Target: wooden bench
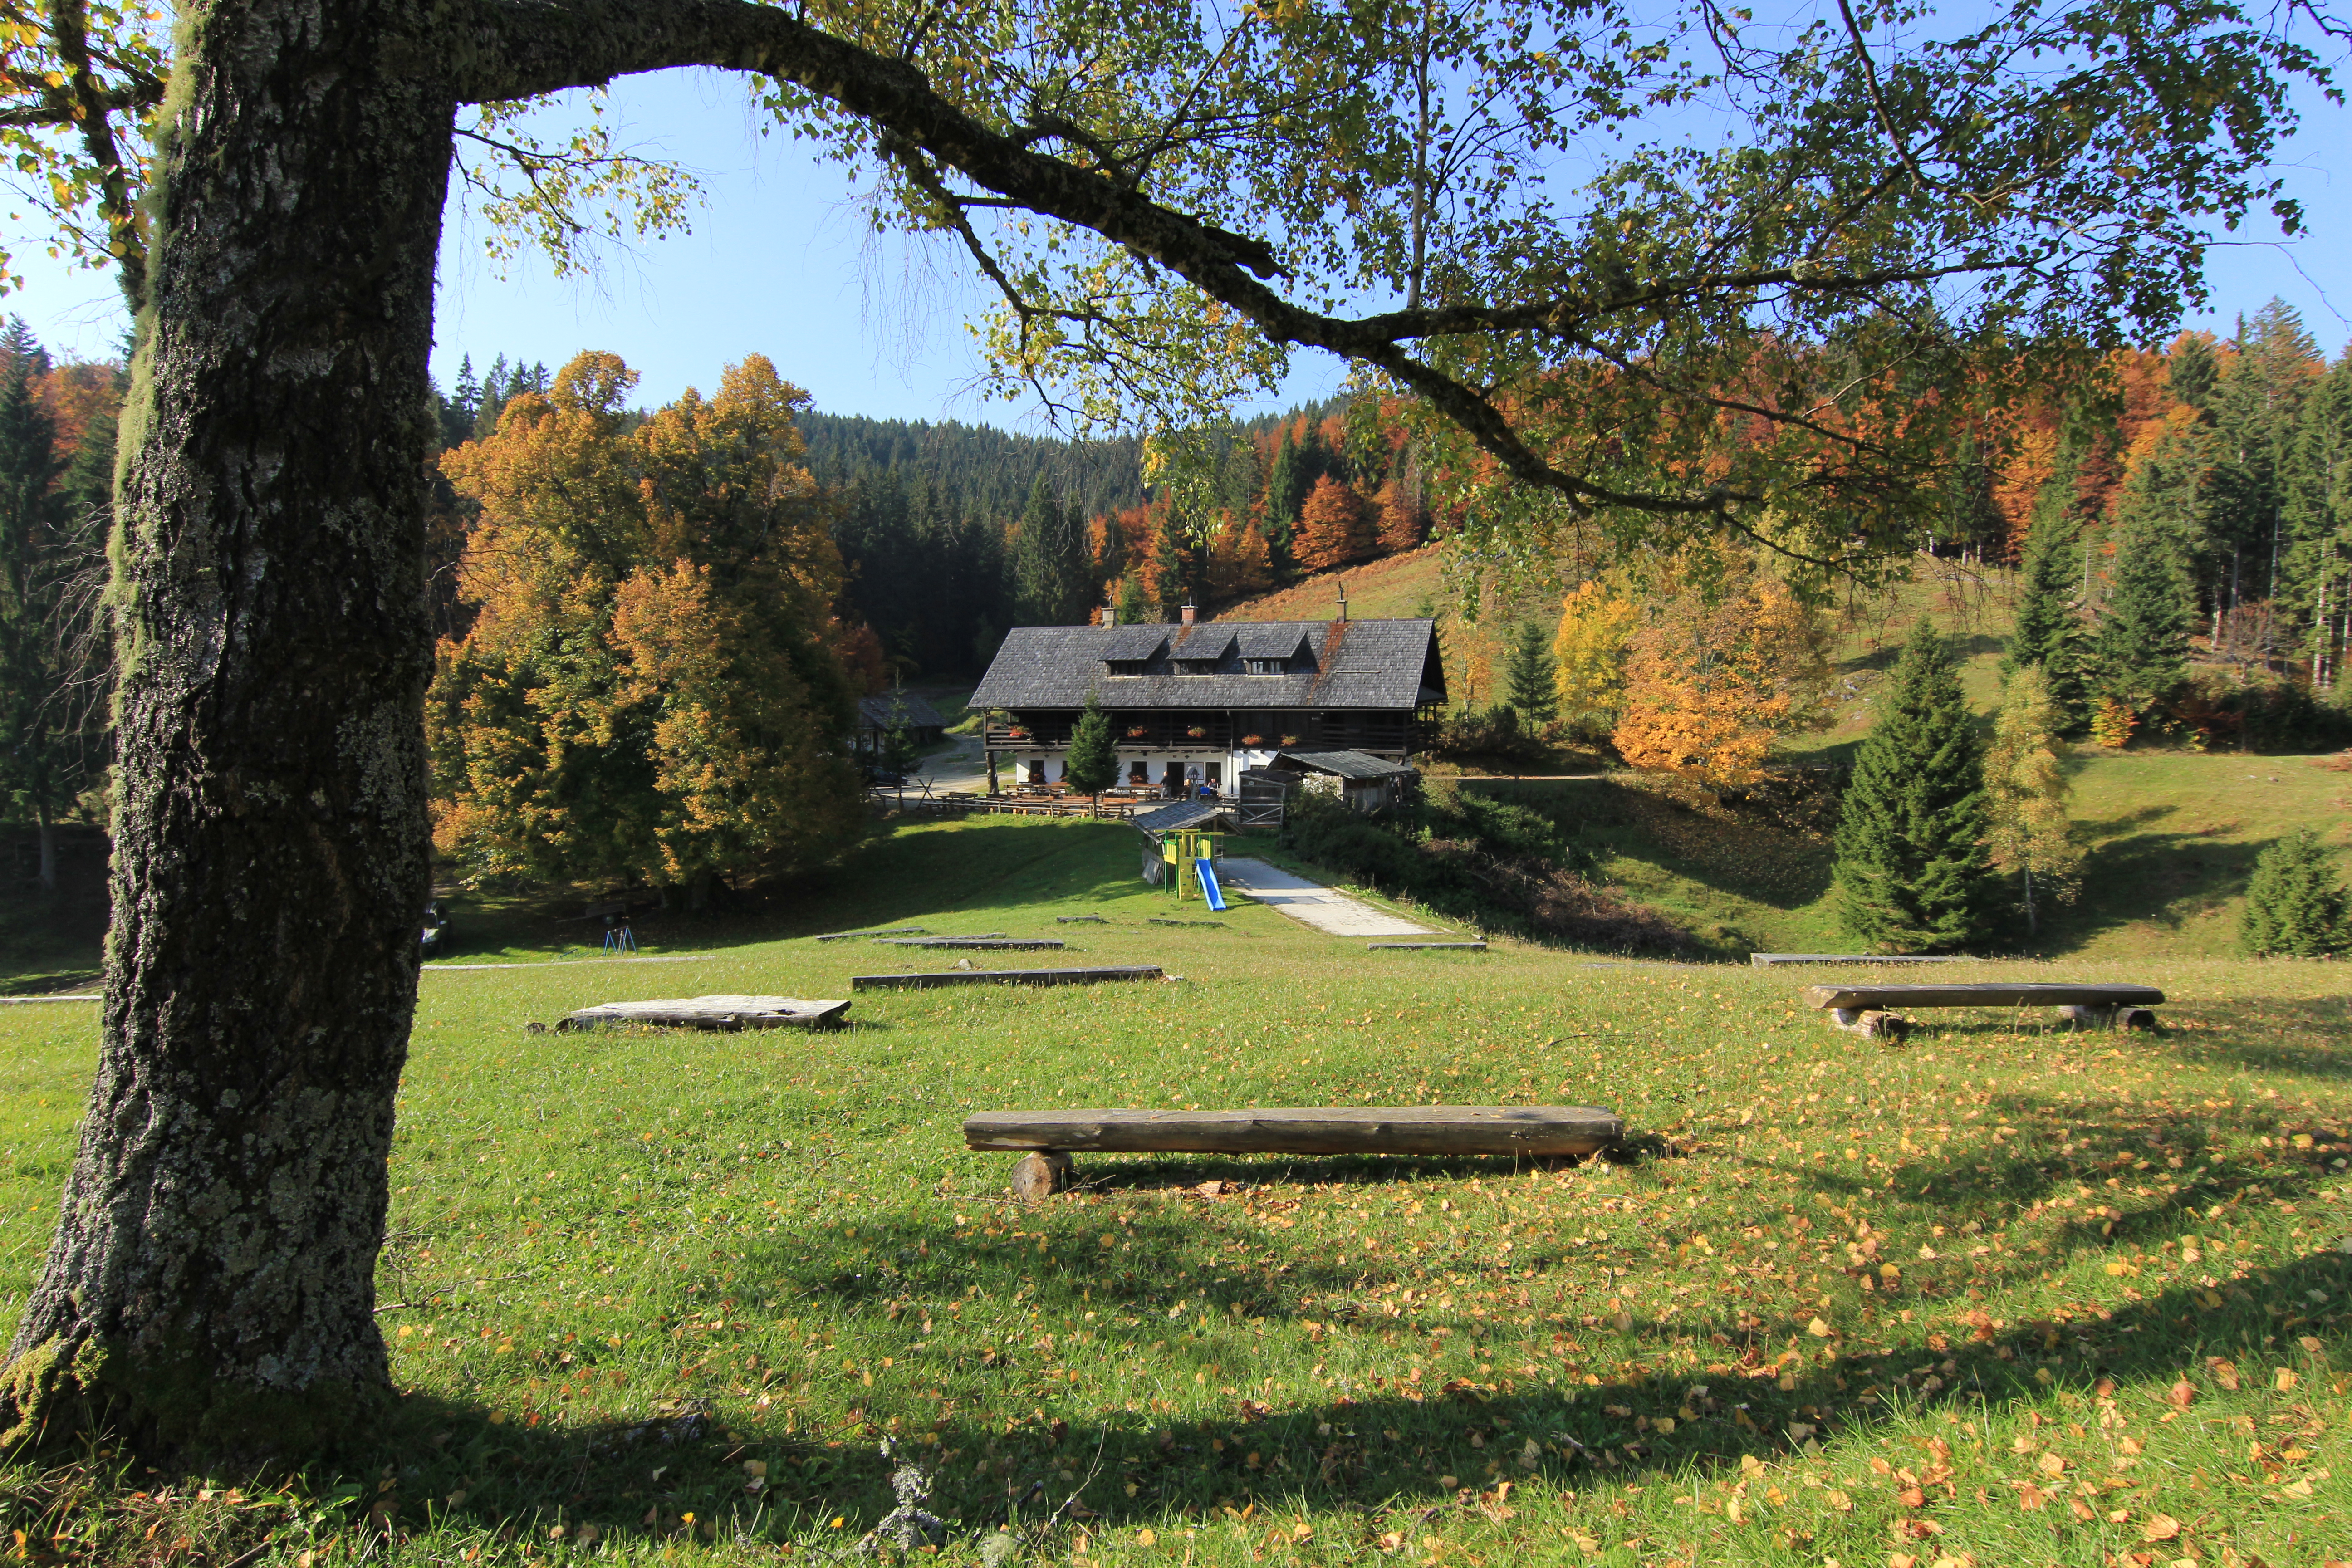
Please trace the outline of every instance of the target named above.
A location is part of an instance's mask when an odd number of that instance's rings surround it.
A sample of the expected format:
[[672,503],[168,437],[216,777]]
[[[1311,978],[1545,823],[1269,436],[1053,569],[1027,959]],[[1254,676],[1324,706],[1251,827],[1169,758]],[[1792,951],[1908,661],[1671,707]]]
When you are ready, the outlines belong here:
[[1361,1153],[1586,1157],[1622,1140],[1623,1121],[1609,1110],[1587,1107],[1488,1107],[1417,1106],[1254,1109],[1245,1110],[1076,1110],[975,1113],[963,1123],[969,1149],[1026,1153],[1014,1171],[1013,1190],[1022,1198],[1040,1198],[1066,1187],[1073,1172],[1072,1152],[1317,1154]]
[[924,988],[972,984],[1001,984],[1050,985],[1161,979],[1164,973],[1160,966],[1135,965],[1087,968],[1054,968],[1022,970],[960,970],[853,976],[852,990]]
[[2018,983],[1941,984],[1804,986],[1800,994],[1810,1005],[1830,1011],[1834,1026],[1873,1037],[1898,1036],[1910,1026],[1895,1009],[1959,1007],[2056,1007],[2062,1017],[2080,1026],[2154,1028],[2156,1017],[2148,1009],[2167,1000],[2159,989],[2144,985]]

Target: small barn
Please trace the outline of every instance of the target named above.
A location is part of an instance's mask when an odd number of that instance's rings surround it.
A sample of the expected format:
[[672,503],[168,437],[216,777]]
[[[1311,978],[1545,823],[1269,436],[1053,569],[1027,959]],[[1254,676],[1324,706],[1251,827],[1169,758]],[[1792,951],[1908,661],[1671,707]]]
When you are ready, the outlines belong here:
[[903,692],[890,692],[859,700],[856,744],[860,755],[878,755],[885,738],[892,728],[903,725],[917,747],[929,747],[945,739],[946,721],[931,703],[919,695]]
[[1355,750],[1318,752],[1286,751],[1278,753],[1269,765],[1267,772],[1297,775],[1304,791],[1336,797],[1350,808],[1366,813],[1378,812],[1402,804],[1411,783],[1419,777],[1416,770],[1405,764]]

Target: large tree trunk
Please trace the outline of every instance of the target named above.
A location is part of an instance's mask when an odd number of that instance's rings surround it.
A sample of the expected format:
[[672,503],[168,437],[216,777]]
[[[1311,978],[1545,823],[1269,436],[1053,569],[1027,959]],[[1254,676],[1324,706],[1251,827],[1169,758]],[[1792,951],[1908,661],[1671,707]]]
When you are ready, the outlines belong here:
[[147,1451],[246,1455],[330,1439],[388,1376],[373,1307],[396,1086],[407,1046],[428,877],[422,707],[430,654],[422,549],[433,271],[451,149],[453,95],[436,83],[420,8],[392,0],[220,0],[185,14],[160,162],[156,238],[117,517],[130,598],[122,656],[119,802],[100,1061],[56,1238],[10,1353],[5,1403],[53,1434],[101,1419]]

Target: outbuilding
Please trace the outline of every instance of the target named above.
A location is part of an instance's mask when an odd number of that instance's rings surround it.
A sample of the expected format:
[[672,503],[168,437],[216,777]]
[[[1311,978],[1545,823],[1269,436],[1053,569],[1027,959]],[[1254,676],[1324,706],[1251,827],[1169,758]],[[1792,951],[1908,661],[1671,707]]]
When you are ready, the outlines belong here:
[[1268,772],[1298,775],[1305,792],[1332,796],[1355,810],[1372,814],[1402,804],[1412,783],[1419,777],[1417,771],[1402,763],[1352,750],[1312,752],[1283,751],[1268,764]]

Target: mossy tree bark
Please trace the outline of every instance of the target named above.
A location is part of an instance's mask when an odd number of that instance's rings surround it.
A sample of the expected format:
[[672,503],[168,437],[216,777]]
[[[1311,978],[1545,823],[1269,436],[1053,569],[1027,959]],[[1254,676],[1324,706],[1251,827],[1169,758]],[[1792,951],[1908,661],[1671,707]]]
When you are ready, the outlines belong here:
[[417,9],[398,0],[307,5],[265,0],[190,12],[173,83],[118,509],[119,584],[125,595],[113,900],[100,1062],[55,1239],[13,1348],[7,1392],[20,1423],[60,1432],[96,1415],[150,1450],[236,1453],[300,1442],[388,1379],[373,1310],[394,1102],[415,997],[428,840],[420,710],[431,658],[423,563],[432,290],[456,107],[450,89],[412,68],[425,41]]

